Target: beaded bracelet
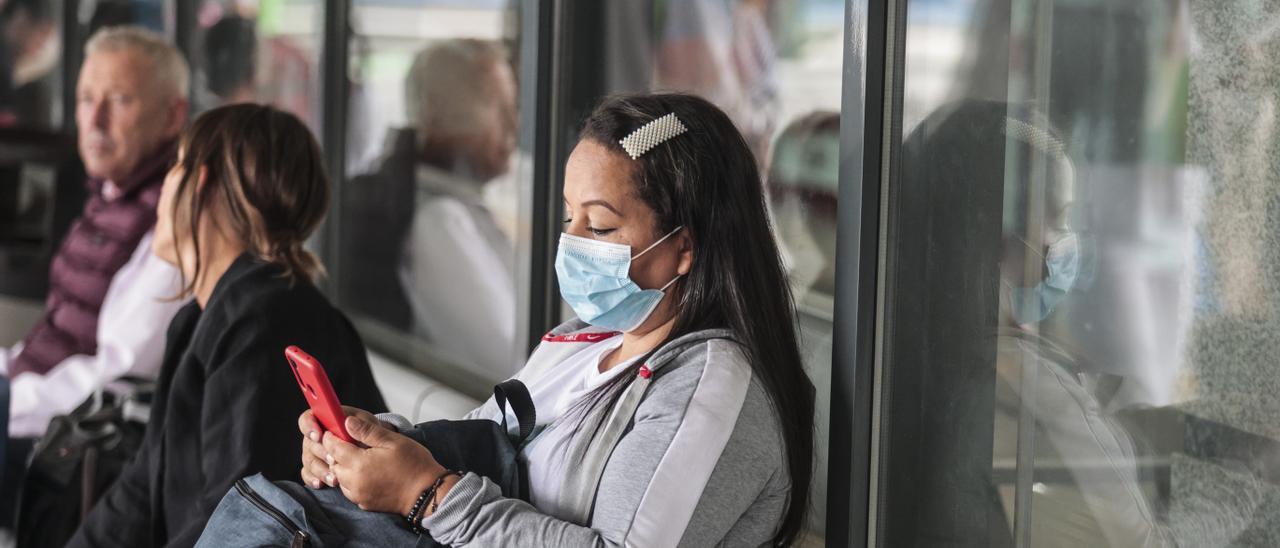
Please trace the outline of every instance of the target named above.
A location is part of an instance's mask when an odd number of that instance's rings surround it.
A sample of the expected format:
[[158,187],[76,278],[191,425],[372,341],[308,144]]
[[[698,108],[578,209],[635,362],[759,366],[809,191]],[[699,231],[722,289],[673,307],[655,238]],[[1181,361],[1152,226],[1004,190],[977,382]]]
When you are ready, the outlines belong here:
[[431,509],[433,513],[438,504],[435,503],[435,497],[439,488],[450,475],[456,475],[461,477],[461,473],[447,469],[446,472],[437,477],[431,486],[420,494],[418,498],[408,514],[404,516],[412,532],[419,535],[423,534],[425,531],[421,526],[421,522],[424,516],[422,515],[423,511],[427,510],[425,502],[429,500],[433,502]]
[[419,495],[409,512],[404,517],[410,530],[416,534],[421,534],[421,529],[415,518],[421,511],[429,497],[434,497],[434,486],[433,488],[425,490]]

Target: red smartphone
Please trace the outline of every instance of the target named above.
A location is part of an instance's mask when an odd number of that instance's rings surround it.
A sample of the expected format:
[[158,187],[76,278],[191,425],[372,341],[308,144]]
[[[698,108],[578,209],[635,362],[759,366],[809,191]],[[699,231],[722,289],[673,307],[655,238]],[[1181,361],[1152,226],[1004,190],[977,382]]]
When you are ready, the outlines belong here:
[[345,429],[345,414],[327,375],[320,362],[296,346],[290,346],[285,349],[286,357],[302,392],[321,427],[341,439],[354,444],[355,442]]

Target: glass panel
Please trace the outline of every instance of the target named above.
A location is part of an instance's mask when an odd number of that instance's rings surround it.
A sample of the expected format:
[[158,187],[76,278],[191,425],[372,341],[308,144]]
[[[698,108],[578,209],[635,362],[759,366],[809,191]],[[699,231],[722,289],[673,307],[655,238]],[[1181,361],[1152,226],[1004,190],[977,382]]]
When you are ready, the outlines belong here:
[[340,299],[346,309],[356,314],[377,349],[425,368],[431,375],[473,395],[480,395],[523,365],[524,349],[517,339],[516,241],[529,235],[518,228],[519,185],[528,184],[527,153],[517,150],[517,96],[514,12],[503,2],[359,2],[353,7],[350,70],[353,79],[349,101],[348,183],[344,184],[339,257]]
[[[84,176],[73,133],[64,129],[74,125],[74,109],[67,109],[75,88],[83,45],[91,33],[106,25],[137,24],[164,33],[163,0],[116,0],[69,2],[61,0],[0,0],[0,293],[40,300],[47,289],[49,260],[66,230],[84,207]],[[68,8],[76,10],[72,28],[64,28]]]
[[196,39],[190,62],[193,68],[193,112],[198,113],[221,105],[239,102],[256,102],[268,104],[292,113],[307,123],[319,140],[321,133],[320,55],[323,30],[324,2],[317,0],[203,0],[196,12]]
[[1280,11],[1264,3],[1194,0],[912,0],[907,5],[902,146],[895,160],[889,215],[881,428],[879,545],[1272,546],[1280,540],[1280,406],[1276,346],[1280,299],[1274,273],[1280,265],[1280,192],[1279,117]]
[[63,50],[62,17],[63,2],[44,0],[10,0],[0,3],[0,129],[13,127],[48,130],[58,129],[62,121]]
[[678,90],[702,95],[724,109],[739,127],[756,154],[765,175],[770,208],[799,311],[802,350],[809,375],[817,388],[816,464],[811,497],[810,529],[804,544],[822,545],[825,529],[835,255],[844,1],[836,0],[761,1],[684,0],[660,2],[609,2],[605,22],[606,59],[604,75],[608,91]]
[[32,298],[42,298],[47,282],[47,264],[51,250],[67,223],[65,212],[77,207],[83,191],[66,184],[77,168],[72,158],[72,140],[58,134],[63,120],[63,84],[65,63],[62,27],[64,2],[43,0],[10,0],[0,2],[0,293]]

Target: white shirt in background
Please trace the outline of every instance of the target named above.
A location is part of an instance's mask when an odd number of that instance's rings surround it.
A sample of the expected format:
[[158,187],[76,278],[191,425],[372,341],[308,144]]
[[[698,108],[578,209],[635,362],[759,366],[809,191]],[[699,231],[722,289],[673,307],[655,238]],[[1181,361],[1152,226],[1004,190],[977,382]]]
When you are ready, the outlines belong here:
[[[40,437],[54,416],[69,413],[104,386],[125,375],[155,378],[160,368],[168,325],[174,315],[188,300],[172,300],[181,289],[179,270],[154,255],[151,250],[152,232],[147,232],[127,262],[112,278],[100,310],[97,329],[97,352],[93,355],[78,354],[68,357],[43,375],[25,373],[11,380],[9,436],[19,438]],[[11,349],[0,349],[0,369],[7,374],[9,361],[21,351],[20,343]]]
[[426,340],[445,357],[494,379],[508,378],[524,362],[515,345],[516,315],[516,294],[514,276],[514,249],[507,235],[500,229],[483,200],[480,184],[420,164],[417,171],[419,198],[412,226],[404,245],[399,277],[412,311],[415,334]]

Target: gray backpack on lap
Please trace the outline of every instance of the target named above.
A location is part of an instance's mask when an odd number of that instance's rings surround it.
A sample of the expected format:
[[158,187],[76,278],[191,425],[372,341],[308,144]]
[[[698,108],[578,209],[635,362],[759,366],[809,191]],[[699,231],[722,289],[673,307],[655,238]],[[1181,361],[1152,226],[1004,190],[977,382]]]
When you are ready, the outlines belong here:
[[[237,481],[220,503],[196,546],[202,547],[251,546],[283,546],[303,548],[399,546],[440,547],[429,534],[417,535],[408,529],[403,516],[362,510],[345,498],[340,489],[329,488],[314,490],[295,482],[272,482],[259,474]],[[506,497],[528,500],[527,477],[518,456],[521,445],[529,438],[536,422],[536,414],[527,389],[520,381],[512,379],[495,386],[495,401],[504,412],[502,424],[486,419],[453,421],[443,420],[423,423],[404,433],[427,448],[441,465],[449,469],[476,473],[485,476],[499,486]],[[519,436],[508,435],[505,413],[508,402],[519,422]]]

